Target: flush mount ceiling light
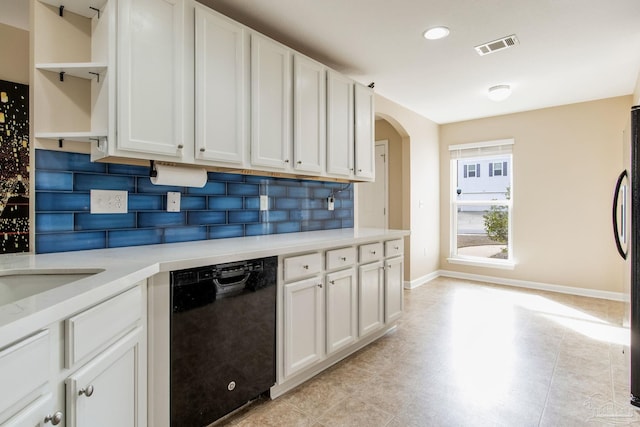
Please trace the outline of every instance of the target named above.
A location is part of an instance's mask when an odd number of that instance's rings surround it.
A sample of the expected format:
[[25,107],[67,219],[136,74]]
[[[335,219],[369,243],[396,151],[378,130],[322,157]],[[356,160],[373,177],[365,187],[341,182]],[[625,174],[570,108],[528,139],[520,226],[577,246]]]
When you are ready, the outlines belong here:
[[493,101],[502,101],[508,98],[511,94],[511,89],[510,85],[503,84],[499,85],[493,86],[488,89],[488,98]]
[[424,38],[428,39],[429,40],[436,40],[444,38],[448,36],[450,32],[449,28],[448,28],[444,26],[437,26],[431,28],[427,30],[423,33]]

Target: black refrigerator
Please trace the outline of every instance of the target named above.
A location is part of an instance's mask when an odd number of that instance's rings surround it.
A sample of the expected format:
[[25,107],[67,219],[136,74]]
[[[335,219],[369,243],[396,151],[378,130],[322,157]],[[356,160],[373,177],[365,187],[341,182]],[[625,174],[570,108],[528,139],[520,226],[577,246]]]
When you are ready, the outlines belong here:
[[618,178],[614,192],[613,215],[614,236],[617,248],[621,257],[626,260],[624,277],[625,285],[625,290],[629,292],[630,297],[625,324],[630,330],[630,401],[632,405],[640,407],[640,105],[631,108],[631,117],[625,129],[623,137],[624,148],[623,152],[625,169]]

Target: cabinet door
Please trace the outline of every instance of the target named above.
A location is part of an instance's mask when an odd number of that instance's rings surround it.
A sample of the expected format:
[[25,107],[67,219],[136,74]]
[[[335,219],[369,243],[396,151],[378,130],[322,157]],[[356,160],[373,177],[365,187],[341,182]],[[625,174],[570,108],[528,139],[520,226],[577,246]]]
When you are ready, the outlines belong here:
[[264,167],[286,171],[291,169],[290,161],[291,139],[291,54],[288,48],[258,34],[252,32],[251,37],[251,162],[253,166]]
[[396,320],[402,315],[403,307],[403,257],[398,257],[385,261],[385,322],[387,323]]
[[327,78],[327,174],[348,177],[353,176],[354,168],[354,85],[352,80],[334,71],[328,71]]
[[99,356],[89,362],[66,380],[67,406],[68,419],[67,426],[112,427],[110,426],[129,427],[144,425],[143,413],[145,409],[139,397],[145,385],[139,381],[140,359],[139,349],[142,327],[137,330],[127,335]]
[[384,294],[383,286],[382,261],[364,265],[359,267],[359,334],[361,337],[380,328],[383,324],[384,320],[384,313],[383,300]]
[[184,128],[184,86],[186,77],[183,72],[185,61],[184,36],[184,14],[185,0],[118,0],[118,12],[117,49],[118,53],[117,74],[118,120],[117,145],[120,150],[167,155],[173,157],[182,158],[182,149],[190,142],[185,141]]
[[247,62],[245,58],[248,46],[244,27],[206,7],[196,4],[195,41],[195,99],[196,105],[195,158],[199,159],[241,165],[243,164],[246,138],[246,107],[245,98],[247,91]]
[[317,276],[312,278],[284,285],[284,376],[287,377],[315,363],[323,358],[324,350],[324,325],[325,321],[324,310],[324,292],[321,277]]
[[326,275],[327,297],[327,353],[330,354],[350,344],[356,340],[357,336],[357,297],[358,293],[357,286],[355,268],[344,270]]
[[355,176],[367,180],[373,180],[375,176],[374,143],[374,96],[373,91],[366,87],[359,84],[355,84]]
[[326,71],[323,65],[299,55],[294,55],[294,104],[293,108],[294,116],[294,169],[297,171],[321,174],[325,160],[326,140]]

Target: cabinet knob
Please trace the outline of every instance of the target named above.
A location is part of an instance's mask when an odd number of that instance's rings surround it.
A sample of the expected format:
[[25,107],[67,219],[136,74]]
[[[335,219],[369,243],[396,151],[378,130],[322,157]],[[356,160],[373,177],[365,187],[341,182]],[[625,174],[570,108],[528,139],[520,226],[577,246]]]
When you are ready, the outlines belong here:
[[92,385],[90,385],[85,388],[80,389],[78,393],[80,395],[86,395],[87,397],[91,397],[94,392],[94,386]]
[[284,160],[285,163],[289,163],[289,159],[285,159],[287,160]]
[[340,258],[343,262],[347,260],[347,258],[346,257],[342,257]]
[[333,285],[335,285],[335,281],[333,280],[332,280],[329,282]]
[[181,150],[182,149],[184,148],[184,145],[182,144],[180,144],[176,147]]
[[352,173],[354,170],[354,168],[349,168],[349,169]]
[[61,411],[57,411],[56,413],[48,415],[44,418],[44,422],[46,423],[50,423],[53,425],[59,425],[63,418],[63,414]]
[[395,251],[396,250],[399,250],[399,246],[394,246]]
[[358,169],[358,172],[362,172],[362,169]]
[[298,165],[302,164],[302,161],[297,161],[297,164],[300,164]]
[[322,288],[322,284],[320,283],[316,285],[320,288]]
[[375,255],[376,253],[376,251],[371,251],[371,254]]
[[201,147],[200,150],[200,152],[204,152],[207,150],[203,147]]
[[309,269],[309,265],[303,265],[303,269],[309,270],[307,269]]

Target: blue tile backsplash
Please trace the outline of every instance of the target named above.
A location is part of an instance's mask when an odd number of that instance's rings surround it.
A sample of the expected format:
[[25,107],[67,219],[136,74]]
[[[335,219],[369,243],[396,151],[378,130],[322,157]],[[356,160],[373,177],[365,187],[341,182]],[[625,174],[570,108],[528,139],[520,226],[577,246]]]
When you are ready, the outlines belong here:
[[[45,253],[189,241],[353,227],[353,184],[208,172],[208,183],[202,188],[151,185],[148,167],[113,164],[91,163],[89,155],[37,149],[35,155],[35,203],[36,253]],[[117,190],[128,190],[128,214],[90,214],[90,189]],[[166,212],[166,194],[169,190],[181,192],[181,212]],[[259,195],[269,196],[269,211],[259,211]],[[335,195],[335,211],[327,210],[327,196]]]

